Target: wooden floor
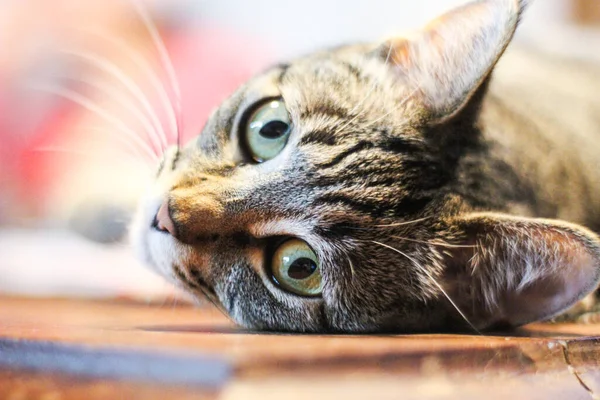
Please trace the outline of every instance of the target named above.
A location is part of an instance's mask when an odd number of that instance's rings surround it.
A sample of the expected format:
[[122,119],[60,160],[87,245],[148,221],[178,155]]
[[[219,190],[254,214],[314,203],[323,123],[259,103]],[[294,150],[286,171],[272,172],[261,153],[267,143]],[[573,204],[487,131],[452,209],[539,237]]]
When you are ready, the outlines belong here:
[[263,334],[241,331],[212,309],[199,309],[184,305],[162,304],[152,305],[127,302],[100,302],[68,300],[0,298],[0,399],[193,399],[313,399],[317,398],[352,399],[600,399],[600,325],[561,325],[537,324],[505,335],[489,336],[417,335],[413,336],[332,336]]

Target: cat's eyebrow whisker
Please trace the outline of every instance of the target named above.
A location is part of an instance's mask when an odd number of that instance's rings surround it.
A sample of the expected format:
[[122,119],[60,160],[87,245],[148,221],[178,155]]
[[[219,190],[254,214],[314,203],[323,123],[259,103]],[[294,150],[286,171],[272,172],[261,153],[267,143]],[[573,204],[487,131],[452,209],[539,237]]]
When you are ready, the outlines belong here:
[[177,146],[179,150],[181,144],[182,124],[181,93],[173,64],[166,48],[165,44],[160,35],[157,28],[146,9],[139,0],[130,0],[136,10],[149,33],[160,58],[162,66],[166,73],[170,82],[170,85],[175,97],[174,110],[177,117],[174,128],[177,135]]
[[407,241],[424,244],[436,246],[438,246],[450,248],[475,248],[478,246],[472,245],[455,245],[434,240],[431,241],[414,239],[398,236],[394,235],[390,237],[397,239]]
[[377,241],[370,241],[373,243],[389,249],[403,256],[413,263],[421,272],[425,273],[430,280],[434,283],[446,298],[464,320],[477,334],[481,335],[482,333],[475,327],[443,288],[426,268],[421,265],[412,257],[405,253],[400,250],[393,247]]
[[153,132],[156,136],[160,134],[154,127],[146,114],[141,111],[136,105],[132,103],[128,97],[123,95],[120,91],[99,81],[96,81],[83,76],[79,76],[77,77],[66,77],[69,79],[78,81],[101,91],[106,93],[108,95],[121,106],[134,116],[142,125],[149,138]]
[[[367,92],[361,101],[357,104],[349,111],[349,115],[353,114],[362,107],[367,100],[373,92],[377,86],[377,81],[375,81],[371,87]],[[337,129],[335,133],[340,133],[354,122],[364,114],[366,110],[364,109],[359,112],[352,118]],[[391,55],[393,47],[391,43],[390,44],[386,58],[385,63],[387,63]]]
[[352,278],[354,278],[355,274],[355,271],[354,266],[352,262],[350,257],[348,255],[347,258],[350,268]]
[[379,225],[375,225],[373,226],[383,228],[388,227],[398,227],[412,224],[424,221],[433,218],[431,217],[423,217],[423,218],[397,223]]
[[[357,120],[364,114],[366,110],[364,109],[359,112],[353,117],[345,123],[336,129],[335,134],[338,134],[342,132],[349,126]],[[361,102],[351,110],[350,110],[349,114],[351,114],[355,113],[358,108],[364,103],[364,102],[365,101]]]
[[[142,55],[120,38],[106,32],[102,32],[93,30],[85,30],[85,32],[102,39],[119,49],[130,58],[141,71],[146,75],[157,94],[166,112],[169,119],[170,130],[169,131],[169,137],[173,136],[176,140],[178,136],[178,125],[176,112],[169,96],[161,80],[158,75],[153,69],[150,64]],[[163,136],[166,134],[162,131]]]
[[421,218],[413,220],[397,223],[388,224],[374,225],[373,226],[368,228],[358,227],[352,226],[347,228],[349,229],[361,231],[371,231],[375,228],[384,228],[399,227],[413,224],[427,220],[433,217],[423,217],[425,218]]
[[418,88],[410,92],[403,100],[400,104],[394,106],[390,111],[379,117],[371,121],[366,125],[361,128],[365,129],[370,127],[391,115],[392,114],[396,112],[404,106],[419,90]]
[[130,128],[119,119],[102,108],[88,98],[72,90],[51,84],[39,84],[30,86],[35,89],[51,93],[69,100],[92,112],[107,122],[113,124],[119,131],[127,136],[114,135],[115,138],[125,143],[128,143],[133,146],[134,144],[151,160],[157,162],[158,156],[154,150],[145,142]]
[[[81,59],[118,80],[136,100],[140,103],[151,119],[157,131],[163,132],[162,126],[151,105],[144,93],[137,83],[123,72],[117,65],[103,57],[92,53],[82,52],[71,50],[63,50],[62,53]],[[161,153],[167,146],[166,140],[163,135],[153,135],[149,137]]]

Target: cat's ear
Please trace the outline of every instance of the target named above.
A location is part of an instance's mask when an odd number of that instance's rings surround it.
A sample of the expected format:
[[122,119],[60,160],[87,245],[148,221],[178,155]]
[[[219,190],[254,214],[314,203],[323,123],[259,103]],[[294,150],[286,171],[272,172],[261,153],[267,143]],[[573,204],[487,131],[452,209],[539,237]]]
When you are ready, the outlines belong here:
[[547,319],[560,313],[576,303],[596,288],[600,279],[600,241],[597,235],[582,227],[561,221],[519,218],[490,213],[464,215],[453,220],[446,241],[459,244],[444,248],[445,272],[439,282],[450,297],[478,328],[487,328],[497,325],[517,326],[533,321]]
[[490,73],[513,37],[521,14],[526,6],[527,0],[479,0],[453,10],[432,22],[422,30],[408,37],[393,38],[378,48],[377,54],[394,68],[404,81],[416,94],[432,117],[440,119],[452,116],[464,106]]

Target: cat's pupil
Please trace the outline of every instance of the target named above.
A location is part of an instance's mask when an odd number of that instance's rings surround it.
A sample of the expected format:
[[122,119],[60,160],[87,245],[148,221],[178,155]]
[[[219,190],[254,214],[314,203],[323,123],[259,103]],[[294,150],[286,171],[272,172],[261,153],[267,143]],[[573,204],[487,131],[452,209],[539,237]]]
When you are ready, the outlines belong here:
[[315,261],[309,258],[305,258],[303,257],[296,260],[291,264],[287,272],[288,276],[293,279],[298,280],[305,279],[309,277],[314,273],[317,268]]
[[277,139],[285,135],[289,129],[289,125],[283,121],[275,120],[269,122],[262,127],[259,131],[260,135],[268,139]]

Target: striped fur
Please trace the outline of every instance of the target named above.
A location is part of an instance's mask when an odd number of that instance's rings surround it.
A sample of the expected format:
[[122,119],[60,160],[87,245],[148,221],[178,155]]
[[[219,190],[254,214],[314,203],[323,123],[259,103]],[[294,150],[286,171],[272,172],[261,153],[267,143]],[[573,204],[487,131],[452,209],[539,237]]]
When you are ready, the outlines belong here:
[[[197,140],[180,150],[167,152],[155,187],[140,207],[133,235],[144,259],[167,278],[199,297],[206,296],[241,325],[257,329],[314,332],[356,332],[480,330],[500,325],[517,325],[561,314],[595,289],[600,278],[600,239],[589,229],[600,229],[600,171],[596,160],[600,150],[600,67],[508,53],[490,75],[512,37],[525,3],[514,0],[482,0],[449,13],[416,35],[373,45],[353,45],[316,53],[270,69],[245,84],[216,110]],[[273,242],[285,236],[303,239],[315,250],[322,266],[324,289],[320,298],[305,298],[284,291],[273,282],[267,266]],[[269,98],[283,98],[294,126],[287,147],[275,159],[256,164],[249,158],[240,135],[248,113],[259,102]],[[178,234],[174,237],[150,228],[158,207],[167,198]],[[588,299],[584,312],[594,306]]]

